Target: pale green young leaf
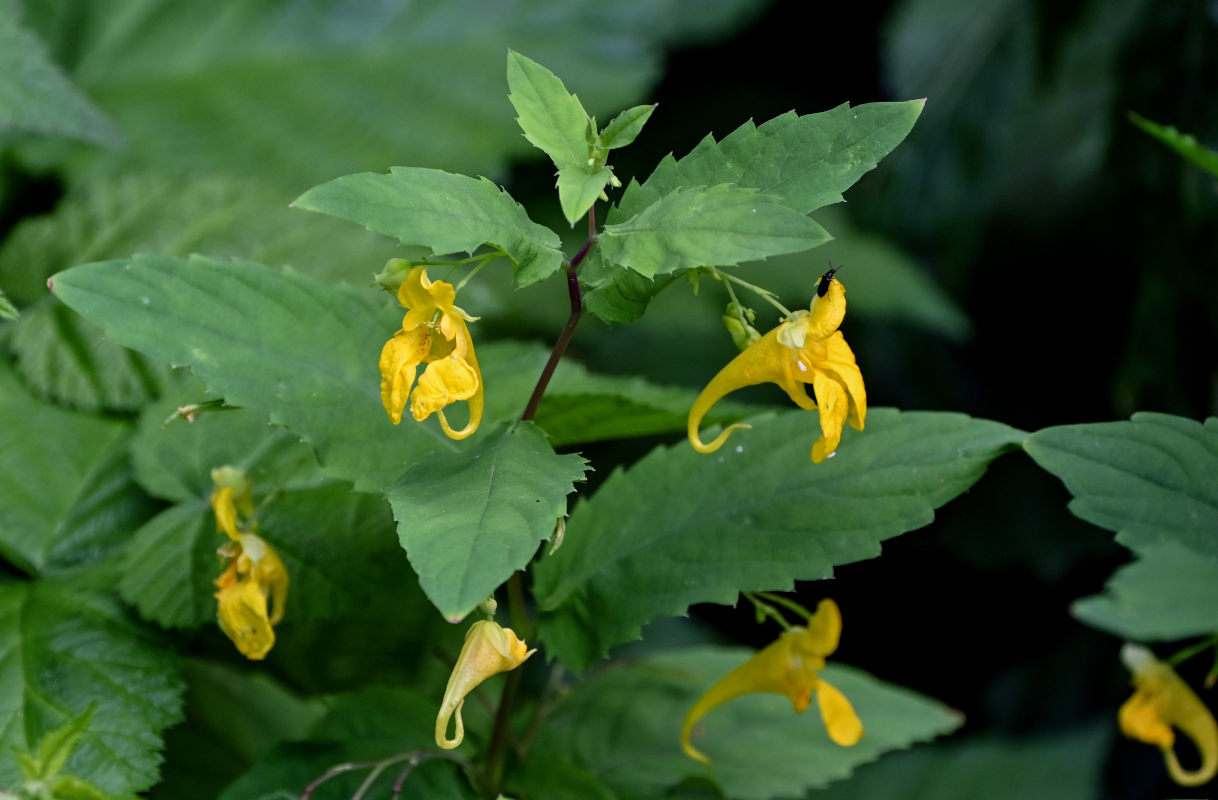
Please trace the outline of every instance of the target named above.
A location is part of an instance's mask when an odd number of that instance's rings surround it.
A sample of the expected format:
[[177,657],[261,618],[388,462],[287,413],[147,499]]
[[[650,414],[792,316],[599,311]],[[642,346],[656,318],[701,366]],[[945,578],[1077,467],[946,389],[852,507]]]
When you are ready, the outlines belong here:
[[593,206],[612,177],[613,173],[609,167],[602,167],[590,173],[585,167],[563,165],[558,171],[557,185],[561,207],[565,217],[572,226]]
[[[95,712],[63,769],[111,794],[129,794],[146,789],[157,781],[162,730],[181,719],[181,687],[171,654],[151,643],[145,631],[135,625],[110,594],[89,587],[101,579],[88,579],[79,572],[61,578],[0,584],[0,748],[6,755],[11,747],[30,749],[48,732],[58,728],[96,702]],[[0,785],[12,785],[17,778],[16,765],[6,756],[0,756]]]
[[745,188],[723,184],[711,187],[678,189],[657,200],[626,221],[605,227],[597,246],[603,261],[629,267],[647,277],[702,266],[730,266],[749,260],[810,249],[828,240],[830,236],[821,226],[800,212],[791,209],[778,198]]
[[631,144],[637,137],[645,124],[656,108],[657,104],[633,106],[621,112],[612,120],[600,134],[599,142],[602,147],[610,149],[620,148]]
[[[58,55],[88,93],[119,122],[133,146],[103,158],[75,152],[74,170],[116,173],[151,168],[195,175],[220,172],[263,177],[294,192],[336,176],[404,163],[484,174],[503,174],[509,159],[532,151],[510,120],[504,102],[504,53],[508,46],[532,53],[579,90],[589,110],[604,114],[638,101],[647,86],[660,75],[662,46],[691,30],[703,35],[733,29],[732,14],[691,15],[678,0],[605,4],[596,0],[528,0],[494,8],[479,0],[386,0],[369,5],[252,3],[247,0],[179,0],[162,6],[139,0],[111,0],[104,11],[76,0],[40,0],[29,5],[44,37],[58,46]],[[610,46],[586,46],[590,34]],[[736,0],[726,10],[749,4]]]
[[91,783],[73,775],[61,775],[50,783],[50,795],[49,800],[136,800],[135,795],[125,793],[120,797],[105,792]]
[[1186,160],[1218,178],[1218,152],[1199,143],[1194,136],[1182,133],[1174,127],[1161,125],[1130,111],[1127,116],[1133,124],[1174,151]]
[[[377,760],[415,751],[434,751],[433,733],[438,699],[419,695],[407,690],[378,687],[328,698],[329,712],[312,726],[303,742],[277,746],[220,794],[218,800],[253,800],[257,798],[297,798],[304,787],[337,763]],[[443,800],[472,800],[477,796],[456,764],[444,759],[431,759],[419,764],[410,774],[403,787],[403,796]],[[318,800],[347,800],[358,790],[370,771],[353,771],[325,783],[312,797]],[[384,770],[366,793],[368,797],[387,797],[401,767]]]
[[378,305],[374,293],[325,285],[290,270],[275,271],[250,262],[231,262],[199,257],[184,259],[139,254],[131,259],[82,265],[54,277],[54,292],[78,313],[103,328],[110,339],[168,363],[189,366],[212,396],[224,397],[228,404],[256,409],[303,437],[316,451],[328,475],[354,482],[359,489],[374,490],[393,483],[408,459],[455,449],[436,426],[389,423],[379,397],[378,357],[385,342],[400,325],[400,312]]
[[485,245],[502,251],[514,263],[517,284],[523,286],[542,280],[560,268],[563,259],[558,234],[532,221],[521,206],[492,181],[430,169],[394,166],[389,173],[363,173],[343,176],[310,189],[294,201],[293,206],[356,222],[375,232],[396,238],[402,244],[430,248],[434,254],[472,253]]
[[[606,220],[611,224],[620,224],[677,189],[728,183],[779,197],[788,208],[803,214],[842,200],[842,194],[903,140],[922,111],[923,100],[893,103],[873,103],[850,108],[846,104],[825,112],[800,116],[790,112],[758,126],[749,121],[717,143],[710,135],[680,160],[667,156],[643,184],[632,181]],[[595,251],[581,275],[589,290],[585,297],[586,308],[606,321],[629,321],[641,317],[652,297],[669,284],[664,281],[649,282],[625,270],[616,269]]]
[[1072,604],[1073,615],[1087,624],[1125,638],[1138,641],[1167,641],[1218,633],[1218,558],[1169,541],[1161,544],[1140,546],[1138,559],[1116,571],[1109,579],[1102,594],[1082,599]]
[[1050,427],[1036,432],[1025,441],[1024,448],[1038,465],[1061,479],[1074,497],[1069,506],[1071,512],[1088,522],[1117,533],[1117,541],[1138,553],[1168,543],[1186,547],[1203,556],[1218,557],[1218,482],[1212,478],[1218,473],[1218,418],[1209,418],[1202,424],[1185,418],[1153,413],[1136,413],[1130,421]]
[[19,311],[7,296],[1,288],[0,291],[0,319],[19,320],[21,315]]
[[558,168],[587,169],[590,152],[585,133],[590,118],[578,98],[568,91],[560,78],[545,67],[517,52],[509,50],[507,58],[507,81],[510,92],[508,98],[518,114],[517,120],[527,140],[548,155]]
[[425,593],[447,619],[463,618],[516,571],[528,565],[540,543],[551,536],[559,518],[566,515],[568,494],[574,490],[573,483],[582,480],[588,463],[578,455],[555,455],[542,432],[529,422],[497,429],[469,452],[435,458],[406,472],[400,483],[385,490],[398,524],[398,534]]
[[91,721],[95,705],[90,705],[85,711],[70,720],[62,726],[46,733],[38,743],[34,760],[37,768],[35,775],[27,775],[26,778],[47,779],[58,776]]
[[856,800],[860,798],[883,798],[887,800],[975,800],[982,785],[986,800],[1025,800],[1032,798],[1069,800],[1095,796],[1100,789],[1116,730],[1110,717],[1084,727],[1030,736],[974,736],[894,754],[859,770],[848,780],[808,794],[805,800]]
[[600,672],[563,699],[547,719],[532,752],[543,758],[564,757],[603,780],[623,800],[663,797],[668,788],[690,778],[703,778],[718,786],[726,797],[748,800],[801,796],[808,790],[848,776],[857,767],[892,751],[951,732],[963,722],[960,714],[935,701],[878,680],[858,670],[832,663],[819,673],[849,699],[864,725],[865,737],[853,747],[841,747],[830,740],[815,708],[802,715],[794,713],[787,697],[758,694],[741,696],[710,712],[694,730],[694,744],[712,759],[708,767],[686,757],[679,746],[683,718],[703,691],[754,653],[736,648],[700,647],[666,652]]
[[824,464],[811,464],[808,453],[819,432],[816,415],[799,410],[754,418],[752,430],[738,431],[719,452],[703,456],[685,442],[657,449],[626,471],[614,473],[591,499],[578,505],[569,519],[564,546],[535,566],[534,594],[541,609],[540,627],[548,652],[574,671],[582,671],[616,645],[636,638],[644,624],[658,617],[680,615],[696,602],[734,603],[740,590],[790,590],[796,581],[831,577],[834,566],[878,556],[881,541],[930,523],[937,508],[972,486],[993,459],[1016,446],[1022,434],[1006,425],[956,414],[869,409],[865,432],[846,431],[836,456]]
[[[123,424],[60,409],[37,401],[25,392],[9,368],[0,363],[0,419],[21,423],[0,425],[0,451],[6,455],[0,462],[0,557],[27,574],[36,574],[54,565],[60,556],[79,557],[81,552],[72,553],[73,545],[83,545],[86,553],[112,537],[113,530],[105,518],[98,519],[89,511],[106,509],[105,497],[113,496],[109,473],[116,466],[116,450],[128,429]],[[120,525],[131,518],[124,512],[116,520]],[[120,482],[130,480],[119,474]]]
[[111,147],[122,143],[123,135],[112,121],[80,91],[53,61],[38,38],[21,23],[16,8],[0,8],[0,133],[10,133],[66,137]]

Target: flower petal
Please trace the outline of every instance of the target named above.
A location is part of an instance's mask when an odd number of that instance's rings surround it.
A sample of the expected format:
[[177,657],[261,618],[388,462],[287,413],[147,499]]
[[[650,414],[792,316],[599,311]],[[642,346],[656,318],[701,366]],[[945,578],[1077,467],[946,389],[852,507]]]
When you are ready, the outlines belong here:
[[265,590],[254,580],[241,580],[217,592],[219,626],[244,656],[252,660],[262,660],[273,647],[275,635],[267,615],[267,602]]
[[811,460],[815,463],[821,463],[835,452],[840,441],[841,432],[849,411],[849,401],[844,386],[824,371],[816,369],[812,381],[819,412],[822,435],[814,444],[811,453]]
[[425,359],[431,348],[431,330],[422,326],[411,331],[398,331],[383,347],[379,367],[382,378],[381,393],[383,405],[393,424],[399,424],[419,365]]
[[[466,635],[465,642],[448,681],[436,724],[435,741],[441,749],[453,749],[462,743],[464,732],[461,710],[466,696],[486,679],[496,674],[514,669],[535,653],[509,629],[504,628],[494,621],[481,620],[472,625]],[[448,721],[456,716],[456,729],[454,739],[447,738]]]
[[839,690],[820,679],[817,691],[818,706],[830,738],[837,744],[843,746],[852,746],[863,738],[863,727],[861,722],[849,701]]

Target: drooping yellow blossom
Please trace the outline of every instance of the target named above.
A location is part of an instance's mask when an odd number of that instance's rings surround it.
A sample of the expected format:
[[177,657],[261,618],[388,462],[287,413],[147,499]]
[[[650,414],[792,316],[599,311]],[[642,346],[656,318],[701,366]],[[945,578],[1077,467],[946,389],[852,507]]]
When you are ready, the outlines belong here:
[[[812,445],[811,460],[819,463],[832,456],[838,445],[843,425],[847,420],[857,430],[863,430],[866,411],[865,386],[853,353],[838,329],[844,318],[846,306],[844,286],[830,272],[822,276],[808,311],[798,311],[741,352],[708,383],[696,400],[689,414],[687,431],[690,442],[699,453],[710,453],[719,449],[735,429],[751,427],[745,424],[732,424],[710,443],[703,443],[699,435],[701,421],[719,399],[742,387],[771,382],[780,386],[797,406],[806,410],[819,409],[822,436]],[[804,385],[811,385],[815,398],[808,395]]]
[[[1183,786],[1197,786],[1210,782],[1218,772],[1218,726],[1211,712],[1168,663],[1159,661],[1148,649],[1128,642],[1121,650],[1122,660],[1132,672],[1135,692],[1121,707],[1118,715],[1121,730],[1127,736],[1159,747],[1163,753],[1168,772],[1174,781]],[[1188,771],[1181,766],[1174,751],[1175,735],[1174,727],[1191,739],[1202,761],[1196,770]]]
[[812,692],[816,693],[819,708],[830,738],[841,746],[855,745],[863,736],[862,724],[845,696],[818,676],[817,672],[825,666],[825,658],[836,650],[842,627],[840,611],[832,600],[824,599],[805,627],[792,627],[772,643],[720,680],[698,699],[685,718],[681,735],[682,749],[689,758],[710,764],[708,757],[692,745],[691,736],[696,724],[712,709],[740,695],[758,692],[780,694],[789,697],[796,712],[801,713],[809,706]]
[[[482,415],[484,402],[482,378],[467,323],[476,320],[454,304],[455,290],[448,282],[428,280],[424,267],[414,267],[398,290],[398,299],[407,310],[401,329],[384,346],[380,359],[382,402],[392,422],[399,425],[408,398],[414,419],[421,422],[433,413],[438,413],[443,430],[452,439],[462,439],[476,432]],[[468,401],[470,421],[460,430],[452,430],[442,409],[453,402]],[[415,377],[420,363],[427,366],[415,386]]]
[[[216,487],[210,498],[218,528],[232,540],[220,549],[220,554],[229,560],[226,569],[216,581],[219,625],[241,653],[252,660],[262,660],[273,646],[275,638],[273,628],[283,617],[289,585],[289,575],[279,555],[266,541],[252,531],[255,527],[250,482],[242,470],[227,466],[211,470]],[[242,531],[243,526],[250,528],[251,532]]]
[[[511,629],[504,628],[494,621],[481,620],[473,624],[467,633],[462,649],[448,681],[436,723],[435,738],[437,746],[444,749],[454,749],[463,741],[464,729],[461,711],[466,696],[483,681],[496,674],[513,670],[530,657],[536,650],[527,648],[527,644],[519,639]],[[447,739],[449,721],[455,714],[455,737]]]

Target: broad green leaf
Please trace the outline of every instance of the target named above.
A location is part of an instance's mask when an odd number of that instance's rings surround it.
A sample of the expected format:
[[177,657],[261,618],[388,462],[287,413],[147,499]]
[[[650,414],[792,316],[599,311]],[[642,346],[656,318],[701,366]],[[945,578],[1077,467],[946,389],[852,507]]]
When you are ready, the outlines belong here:
[[[509,45],[538,59],[576,87],[592,112],[615,111],[638,100],[647,85],[660,75],[660,47],[690,31],[700,35],[733,29],[732,13],[709,13],[710,27],[676,0],[606,5],[592,0],[524,0],[509,7],[489,7],[481,0],[387,0],[370,5],[250,3],[245,0],[178,0],[150,5],[146,0],[113,0],[104,11],[73,0],[39,0],[27,3],[38,28],[86,91],[119,121],[133,146],[102,160],[78,152],[76,167],[113,173],[148,167],[192,174],[224,173],[264,177],[295,192],[338,175],[386,168],[401,163],[486,174],[502,174],[509,158],[531,151],[506,112],[503,54]],[[738,10],[750,4],[731,2],[725,10]],[[603,44],[588,46],[589,31]]]
[[[126,425],[56,408],[39,402],[26,393],[8,368],[0,364],[0,418],[9,422],[0,426],[0,522],[0,556],[28,575],[101,553],[114,545],[115,525],[129,524],[143,512],[142,506],[133,514],[121,509],[127,506],[122,486],[131,483],[121,467],[121,455],[115,452],[127,430]],[[111,511],[121,510],[115,519]]]
[[799,410],[754,418],[752,431],[738,431],[719,453],[700,455],[684,442],[654,451],[627,471],[615,472],[591,499],[578,505],[568,521],[564,545],[536,566],[533,590],[541,610],[541,632],[548,652],[574,671],[582,671],[617,644],[637,638],[643,625],[657,617],[683,614],[694,602],[733,603],[741,590],[789,590],[796,581],[831,577],[834,566],[878,556],[881,541],[930,523],[936,509],[973,485],[991,461],[1017,444],[1022,433],[998,423],[955,414],[870,409],[863,434],[848,430],[834,459],[816,466],[809,461],[810,446],[819,433],[816,416]]
[[394,166],[388,174],[364,173],[345,176],[314,187],[295,200],[294,206],[356,222],[375,232],[398,239],[403,244],[430,248],[434,254],[473,252],[484,245],[503,251],[515,265],[517,285],[524,286],[544,279],[560,267],[563,259],[557,234],[531,221],[524,209],[492,181],[430,169]]
[[[373,761],[415,752],[435,751],[433,734],[437,699],[425,698],[403,689],[374,688],[329,699],[330,711],[311,728],[303,742],[278,746],[219,795],[219,800],[266,800],[298,797],[306,786],[339,763]],[[438,800],[471,800],[476,796],[453,762],[436,758],[424,761],[411,771],[403,787],[403,797],[434,798]],[[349,772],[325,783],[311,795],[312,800],[349,800],[370,773],[370,769]],[[404,763],[386,768],[366,793],[370,797],[387,796]]]
[[135,607],[142,617],[165,627],[195,627],[216,619],[215,581],[224,567],[216,553],[223,541],[217,533],[214,518],[205,502],[176,505],[160,513],[134,533],[126,552],[126,566],[118,587],[124,601]]
[[146,789],[157,781],[161,731],[181,718],[181,687],[171,655],[153,644],[109,596],[87,586],[79,572],[69,577],[0,584],[0,745],[6,755],[0,757],[0,785],[11,785],[17,777],[15,764],[6,756],[10,747],[31,749],[42,737],[95,704],[94,715],[63,770],[114,794],[129,794]]
[[827,682],[843,691],[864,724],[865,737],[854,747],[841,747],[830,741],[815,708],[798,716],[786,697],[756,694],[742,696],[710,712],[695,729],[694,743],[712,759],[709,768],[688,758],[680,750],[680,731],[685,714],[705,689],[753,654],[736,648],[699,647],[665,652],[636,663],[618,665],[602,671],[565,697],[548,718],[532,751],[540,758],[565,758],[603,780],[624,800],[665,797],[665,790],[689,778],[706,778],[718,786],[725,796],[745,800],[800,796],[808,790],[848,776],[857,767],[891,751],[950,732],[961,724],[961,715],[940,704],[847,667],[830,663],[821,673]]
[[1103,594],[1079,600],[1072,607],[1072,614],[1087,624],[1129,639],[1140,641],[1175,640],[1218,632],[1218,558],[1169,541],[1162,544],[1141,546],[1137,560],[1119,569],[1110,577]]
[[43,44],[20,22],[16,9],[0,8],[0,134],[11,133],[62,136],[108,146],[120,144],[124,137],[113,122],[82,93],[50,58]]
[[602,147],[613,149],[624,147],[632,143],[637,137],[645,124],[656,108],[656,104],[633,106],[621,112],[609,123],[599,137],[599,141]]
[[1145,118],[1131,111],[1127,115],[1129,120],[1136,126],[1174,151],[1188,161],[1218,178],[1218,152],[1199,143],[1193,135],[1183,134],[1174,127],[1161,125]]
[[377,363],[382,346],[400,324],[398,313],[377,305],[371,292],[327,286],[290,270],[275,271],[250,262],[231,262],[199,257],[184,259],[139,254],[130,259],[82,265],[54,277],[54,292],[78,313],[103,328],[110,339],[168,363],[189,366],[213,396],[222,396],[231,405],[254,408],[309,441],[329,475],[354,482],[360,490],[375,490],[392,483],[409,460],[455,448],[435,426],[408,423],[394,427],[386,417],[380,401]]
[[541,541],[550,538],[558,519],[566,514],[566,495],[574,490],[573,482],[582,480],[588,463],[577,455],[555,456],[541,431],[528,422],[504,427],[482,441],[472,452],[435,458],[408,471],[399,483],[385,491],[398,523],[398,534],[425,592],[447,619],[462,619],[516,571],[528,565]]
[[[842,194],[906,137],[922,110],[923,100],[894,103],[871,103],[851,108],[845,104],[829,111],[800,116],[790,112],[758,126],[749,121],[717,143],[710,135],[680,161],[667,156],[645,182],[629,184],[618,206],[610,211],[607,222],[614,225],[625,221],[677,189],[729,183],[779,197],[786,206],[802,214],[842,200]],[[591,290],[585,298],[588,309],[606,321],[629,321],[642,315],[650,298],[668,284],[658,280],[654,287],[625,271],[615,270],[595,252],[580,276]]]
[[195,253],[216,258],[242,258],[274,266],[288,265],[314,275],[366,286],[388,258],[402,253],[395,244],[343,221],[305,214],[288,207],[293,195],[252,180],[214,175],[195,176],[188,180],[157,174],[126,174],[72,185],[52,213],[23,219],[0,247],[0,282],[19,306],[28,305],[47,296],[46,279],[54,273],[82,263],[129,256],[135,252],[185,257]]
[[595,203],[614,174],[609,167],[602,167],[590,173],[584,167],[563,165],[558,171],[557,185],[561,207],[568,222],[573,226]]
[[199,502],[207,499],[214,488],[211,469],[225,465],[240,467],[251,478],[256,492],[277,490],[303,483],[316,482],[316,463],[311,450],[289,431],[267,423],[265,413],[249,409],[200,410],[191,419],[181,416],[179,410],[208,400],[201,384],[193,380],[180,382],[167,398],[144,409],[130,447],[136,480],[150,495],[173,502]]
[[547,154],[560,170],[564,167],[586,169],[589,158],[589,146],[584,134],[590,118],[578,98],[567,90],[561,79],[545,67],[515,51],[509,50],[507,58],[507,81],[510,91],[508,98],[518,114],[517,121],[529,142]]
[[238,669],[222,663],[187,658],[182,664],[182,673],[187,685],[186,714],[191,723],[170,729],[166,735],[165,759],[161,780],[147,795],[154,800],[213,800],[221,790],[279,742],[301,738],[328,710],[321,699],[302,699],[271,678],[262,670]]
[[4,292],[0,289],[0,319],[16,320],[20,319],[20,312],[13,304]]
[[169,367],[117,346],[104,338],[102,332],[50,297],[46,297],[27,309],[23,319],[14,327],[10,341],[17,359],[16,365],[23,378],[36,392],[57,402],[84,410],[134,411],[162,392],[170,378]]
[[800,212],[791,209],[778,198],[749,189],[724,184],[706,188],[678,189],[658,200],[624,222],[606,226],[598,243],[598,250],[605,261],[630,267],[646,277],[701,266],[730,266],[749,260],[810,249],[828,240],[830,236],[823,228]]
[[1041,467],[1060,478],[1074,497],[1069,506],[1073,514],[1091,523],[1117,533],[1117,541],[1138,553],[1166,544],[1180,545],[1207,557],[1218,557],[1218,482],[1212,478],[1218,473],[1218,418],[1209,418],[1203,424],[1179,417],[1152,413],[1137,413],[1130,421],[1053,427],[1037,431],[1024,442],[1024,449]]
[[936,800],[973,800],[982,786],[987,800],[1072,800],[1097,796],[1101,788],[1112,739],[1118,734],[1109,718],[1098,723],[1057,733],[1020,737],[987,735],[957,740],[892,755],[859,770],[847,781],[810,793],[805,800],[854,800],[858,798],[884,798],[888,800],[921,800],[932,796]]

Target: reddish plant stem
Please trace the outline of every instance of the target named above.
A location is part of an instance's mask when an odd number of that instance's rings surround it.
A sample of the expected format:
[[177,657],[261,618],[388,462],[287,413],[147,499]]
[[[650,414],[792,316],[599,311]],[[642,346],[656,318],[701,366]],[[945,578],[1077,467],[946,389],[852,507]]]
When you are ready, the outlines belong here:
[[[594,206],[588,213],[588,237],[574,257],[562,267],[566,274],[571,311],[521,417],[524,422],[533,419],[554,372],[563,356],[583,313],[582,297],[577,274],[578,268],[597,241]],[[501,794],[503,786],[505,752],[510,734],[509,723],[513,701],[523,675],[523,670],[517,668],[507,674],[486,756],[486,770],[483,785],[484,797],[492,800]],[[518,635],[526,641],[532,638],[533,632],[527,613],[524,587],[520,572],[515,572],[507,582],[510,617]]]

